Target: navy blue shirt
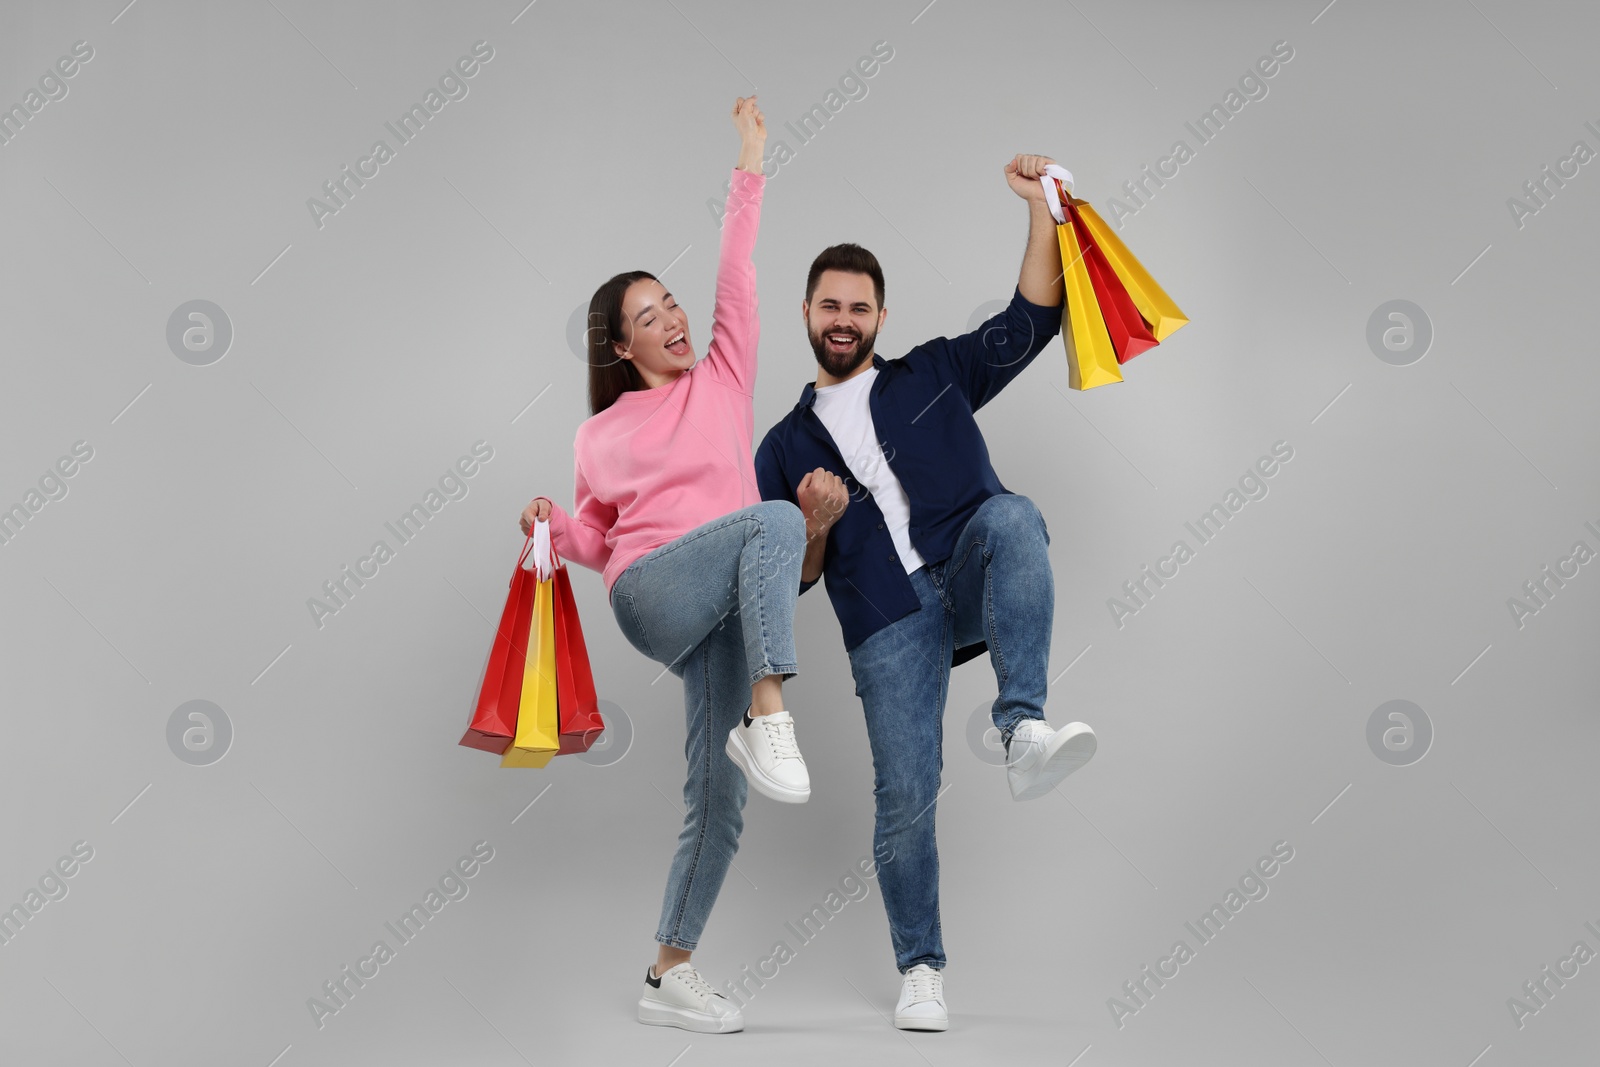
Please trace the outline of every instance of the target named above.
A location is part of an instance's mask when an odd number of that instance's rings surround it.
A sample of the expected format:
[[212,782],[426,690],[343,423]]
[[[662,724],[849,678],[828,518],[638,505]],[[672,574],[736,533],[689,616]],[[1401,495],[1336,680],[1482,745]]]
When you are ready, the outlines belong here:
[[[1034,305],[1017,290],[1008,306],[973,332],[953,338],[936,337],[894,360],[871,356],[878,373],[870,388],[869,405],[874,427],[889,466],[909,496],[909,540],[928,565],[949,559],[959,534],[986,498],[1008,492],[996,476],[974,414],[1022,371],[1060,330],[1062,308]],[[823,577],[849,650],[886,626],[922,607],[871,492],[852,476],[833,439],[812,408],[816,387],[807,383],[795,408],[769,430],[753,458],[762,499],[797,502],[796,488],[806,474],[820,467],[842,478],[851,495],[848,506],[827,535]],[[984,643],[953,650],[952,666],[987,651]],[[816,582],[801,582],[802,595]]]

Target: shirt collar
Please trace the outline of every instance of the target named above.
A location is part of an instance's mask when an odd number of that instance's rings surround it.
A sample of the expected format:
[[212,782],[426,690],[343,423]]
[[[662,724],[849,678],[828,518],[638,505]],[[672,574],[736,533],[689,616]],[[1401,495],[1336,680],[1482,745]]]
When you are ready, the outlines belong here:
[[[798,409],[804,409],[812,406],[815,399],[815,386],[814,381],[805,384],[796,407]],[[873,366],[882,372],[887,365],[887,361],[875,351],[872,357]]]

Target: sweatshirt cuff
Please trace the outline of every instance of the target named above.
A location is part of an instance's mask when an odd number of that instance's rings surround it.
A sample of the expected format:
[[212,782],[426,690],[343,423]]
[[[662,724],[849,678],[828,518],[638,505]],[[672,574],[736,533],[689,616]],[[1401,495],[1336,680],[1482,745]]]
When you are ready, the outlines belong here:
[[766,179],[764,174],[750,172],[734,167],[729,196],[735,196],[751,204],[760,204]]
[[551,504],[551,513],[548,521],[551,529],[552,537],[563,526],[567,518],[567,514],[561,505],[548,496],[536,496],[534,500],[545,500]]

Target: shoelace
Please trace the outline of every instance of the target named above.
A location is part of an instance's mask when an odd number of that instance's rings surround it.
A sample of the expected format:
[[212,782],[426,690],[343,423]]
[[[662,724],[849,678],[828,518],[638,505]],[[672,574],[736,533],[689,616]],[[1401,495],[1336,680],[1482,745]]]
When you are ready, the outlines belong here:
[[755,717],[753,721],[761,723],[775,759],[801,758],[795,737],[792,720],[773,723],[770,716]]
[[1031,725],[1031,720],[1021,724],[1014,730],[1008,750],[1008,763],[1016,763],[1029,754],[1035,746],[1043,743],[1045,731],[1039,727]]
[[914,970],[907,973],[906,978],[911,994],[910,1004],[939,998],[942,994],[942,975],[939,970]]
[[698,972],[692,965],[678,973],[678,978],[699,996],[705,998],[715,995],[716,991]]

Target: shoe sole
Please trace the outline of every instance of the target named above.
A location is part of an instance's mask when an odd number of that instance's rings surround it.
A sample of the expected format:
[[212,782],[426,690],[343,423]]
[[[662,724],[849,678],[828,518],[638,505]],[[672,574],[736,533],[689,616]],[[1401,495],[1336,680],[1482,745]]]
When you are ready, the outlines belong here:
[[790,789],[772,780],[760,772],[751,753],[747,750],[738,736],[736,727],[728,736],[725,746],[725,753],[744,775],[749,785],[765,796],[780,802],[797,804],[806,802],[811,794],[809,788],[803,792]]
[[1052,739],[1064,738],[1042,766],[1036,769],[1032,782],[1022,790],[1013,792],[1014,800],[1021,801],[1035,799],[1051,791],[1057,783],[1087,762],[1097,750],[1097,737],[1086,724],[1074,722],[1063,727]]
[[648,1025],[671,1026],[698,1033],[728,1033],[741,1031],[744,1025],[742,1015],[731,1021],[723,1018],[652,1002],[642,999],[638,1003],[638,1021]]
[[933,1031],[944,1031],[948,1029],[948,1020],[934,1020],[906,1018],[895,1016],[895,1027],[904,1030]]

